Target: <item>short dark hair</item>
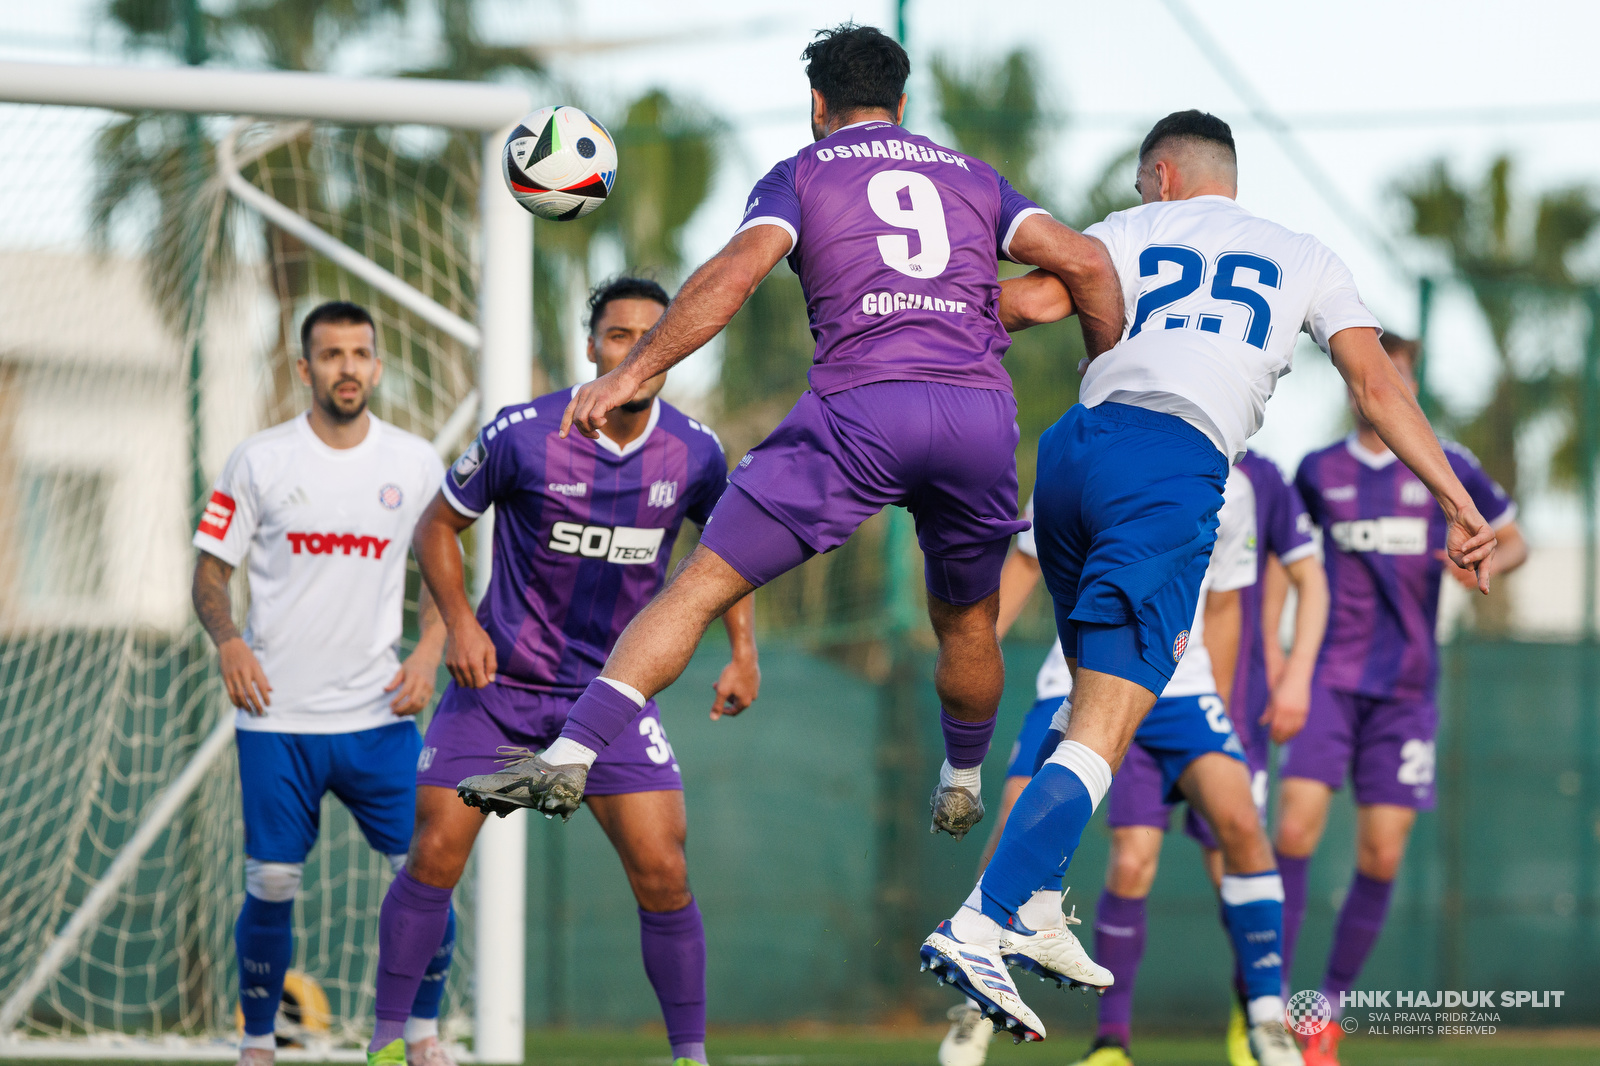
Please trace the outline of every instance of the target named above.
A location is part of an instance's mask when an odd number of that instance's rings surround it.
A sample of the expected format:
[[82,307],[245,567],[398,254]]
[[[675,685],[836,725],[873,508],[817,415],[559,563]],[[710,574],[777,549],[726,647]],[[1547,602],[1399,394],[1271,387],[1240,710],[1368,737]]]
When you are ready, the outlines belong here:
[[1158,121],[1151,129],[1142,142],[1139,151],[1140,161],[1163,142],[1170,139],[1184,139],[1208,142],[1225,147],[1230,155],[1236,157],[1235,142],[1229,125],[1223,120],[1209,113],[1191,109],[1170,114]]
[[830,29],[820,30],[801,55],[811,87],[823,96],[831,113],[844,114],[860,109],[881,108],[895,113],[910,71],[909,57],[901,44],[875,27],[846,22]]
[[655,281],[647,278],[623,275],[601,283],[592,289],[589,294],[587,304],[589,312],[588,326],[590,334],[593,334],[608,304],[617,299],[641,299],[652,300],[664,308],[670,305],[670,298],[662,286]]
[[376,329],[372,315],[363,307],[352,302],[337,300],[322,303],[307,314],[302,323],[300,332],[301,346],[301,358],[308,358],[311,333],[316,325],[327,323],[342,324],[363,324],[373,328],[375,335]]
[[1380,338],[1380,343],[1391,359],[1402,358],[1407,360],[1413,372],[1418,370],[1421,351],[1420,341],[1408,339],[1396,333],[1385,331]]

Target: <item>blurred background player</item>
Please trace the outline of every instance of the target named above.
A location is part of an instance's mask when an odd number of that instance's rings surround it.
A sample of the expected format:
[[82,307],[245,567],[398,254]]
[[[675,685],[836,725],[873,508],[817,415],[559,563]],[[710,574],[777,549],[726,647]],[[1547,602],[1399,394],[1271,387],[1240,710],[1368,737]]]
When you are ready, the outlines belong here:
[[[1386,445],[1359,404],[1351,400],[1357,430],[1341,442],[1307,455],[1294,480],[1312,520],[1321,527],[1331,601],[1328,629],[1316,667],[1309,716],[1281,763],[1277,848],[1285,884],[1285,974],[1288,970],[1305,907],[1307,867],[1324,830],[1332,792],[1352,779],[1357,807],[1356,872],[1339,914],[1321,990],[1339,1012],[1339,994],[1350,990],[1382,929],[1394,881],[1417,811],[1434,807],[1438,607],[1442,575],[1448,573],[1469,588],[1478,586],[1473,574],[1452,564],[1445,552],[1447,520],[1429,492]],[[1516,506],[1461,445],[1445,443],[1447,461],[1500,541],[1491,565],[1493,573],[1508,573],[1525,562],[1528,547],[1515,523]],[[1409,391],[1417,390],[1417,344],[1388,334],[1382,344]],[[1308,1042],[1306,1060],[1312,1066],[1336,1063],[1341,1027],[1334,1023]]]
[[[193,605],[218,651],[223,680],[234,705],[245,830],[246,896],[236,926],[241,1008],[246,1022],[240,1062],[256,1066],[274,1061],[274,1023],[293,949],[292,910],[306,858],[317,837],[322,797],[330,790],[346,804],[369,842],[398,869],[411,835],[420,735],[411,720],[430,700],[446,632],[425,588],[418,606],[420,640],[403,664],[394,652],[402,634],[407,551],[416,521],[444,472],[430,443],[374,418],[366,406],[383,373],[372,317],[349,302],[328,302],[309,312],[301,326],[300,380],[312,389],[307,413],[247,439],[234,450],[216,483],[193,542],[200,549],[193,578]],[[429,965],[432,979],[414,990],[401,1011],[435,1030],[449,954]],[[233,625],[228,577],[248,555],[249,618],[243,635]]]
[[592,436],[643,381],[677,363],[716,335],[781,258],[800,276],[816,343],[810,385],[783,422],[741,460],[702,542],[672,584],[627,628],[603,673],[577,703],[560,740],[523,771],[544,810],[570,810],[582,792],[585,771],[651,695],[672,682],[685,667],[705,627],[733,602],[819,552],[832,550],[885,505],[904,505],[913,513],[926,564],[929,614],[940,648],[935,674],[947,755],[934,798],[933,827],[961,837],[980,819],[979,768],[991,739],[1005,672],[995,632],[999,575],[1016,522],[1016,403],[1001,359],[1010,341],[997,316],[999,258],[1048,265],[1075,287],[1093,352],[1111,344],[1120,318],[1120,295],[1101,249],[1043,212],[985,163],[900,128],[910,63],[902,46],[875,28],[846,25],[820,33],[805,51],[815,143],[776,165],[752,190],[743,222],[723,250],[695,272],[656,328],[616,370],[577,390],[562,425]]
[[[714,432],[658,399],[665,374],[645,380],[594,440],[558,433],[567,390],[502,410],[451,469],[417,527],[418,561],[449,628],[449,683],[428,729],[418,766],[418,817],[408,862],[391,885],[382,907],[375,1029],[368,1062],[405,1062],[411,1040],[406,1008],[445,934],[451,890],[459,881],[490,803],[509,775],[496,766],[555,740],[577,695],[595,678],[622,628],[661,586],[682,521],[704,524],[727,484],[727,462]],[[654,702],[637,709],[623,735],[597,759],[586,800],[616,850],[637,900],[645,968],[661,1006],[675,1062],[705,1064],[705,931],[689,885],[685,853],[686,821],[680,771]],[[612,370],[659,319],[670,298],[654,281],[623,277],[596,288],[590,295],[588,357],[602,374]],[[734,657],[716,683],[711,715],[737,714],[755,700],[760,689],[751,604],[747,597],[724,616]],[[493,504],[495,511],[490,584],[475,617],[467,596],[458,536]],[[477,783],[475,811],[454,794],[463,777]]]
[[[1013,954],[1037,937],[1018,910],[1042,890],[1057,889],[1083,832],[1143,719],[1172,675],[1195,611],[1228,469],[1259,426],[1277,378],[1287,370],[1298,332],[1307,330],[1330,355],[1378,432],[1427,485],[1450,516],[1449,549],[1462,565],[1477,565],[1492,556],[1495,537],[1446,459],[1426,419],[1378,342],[1379,326],[1358,296],[1348,271],[1333,253],[1314,239],[1253,216],[1237,204],[1237,162],[1231,129],[1215,116],[1187,110],[1159,120],[1141,144],[1136,182],[1143,204],[1090,226],[1085,235],[1105,243],[1124,289],[1125,334],[1116,347],[1090,361],[1077,404],[1041,438],[1036,492],[1037,538],[1045,579],[1056,605],[1057,627],[1075,684],[1069,733],[1024,790],[982,880],[952,918],[927,938],[923,962],[995,1011],[1004,1025],[1025,1039],[1043,1038],[1042,1024],[1010,987],[987,976],[1002,955]],[[1001,309],[1007,325],[1056,321],[1072,310],[1072,292],[1063,281],[1037,273],[1007,282]]]

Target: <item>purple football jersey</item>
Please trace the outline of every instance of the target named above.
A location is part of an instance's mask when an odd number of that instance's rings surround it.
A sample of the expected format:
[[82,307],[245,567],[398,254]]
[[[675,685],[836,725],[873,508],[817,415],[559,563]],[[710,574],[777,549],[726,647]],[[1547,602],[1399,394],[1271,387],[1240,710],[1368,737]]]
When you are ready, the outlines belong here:
[[1229,710],[1236,728],[1248,745],[1254,745],[1264,731],[1259,721],[1270,700],[1264,640],[1277,638],[1277,634],[1264,634],[1262,626],[1264,579],[1270,556],[1276,556],[1282,564],[1292,563],[1316,551],[1311,522],[1297,493],[1288,485],[1275,462],[1249,450],[1236,465],[1254,489],[1257,545],[1257,581],[1241,590],[1241,643]]
[[[1446,546],[1447,525],[1443,512],[1421,481],[1391,453],[1372,455],[1353,437],[1306,456],[1294,480],[1312,520],[1322,528],[1331,604],[1328,626],[1317,667],[1317,682],[1337,690],[1375,697],[1400,698],[1432,695],[1437,676],[1436,620],[1444,563],[1433,554]],[[1498,528],[1515,518],[1515,506],[1466,449],[1446,441],[1444,454],[1485,520]]]
[[816,348],[809,382],[819,396],[887,379],[931,381],[1009,391],[1011,383],[1000,362],[1011,340],[998,319],[997,259],[1006,257],[1017,225],[1040,208],[1018,192],[990,166],[883,120],[847,126],[776,165],[752,190],[740,230],[759,225],[778,225],[792,236],[789,263],[801,280]]
[[544,692],[577,694],[597,676],[622,629],[661,587],[679,528],[685,517],[702,526],[725,488],[728,467],[715,433],[664,402],[656,401],[645,433],[622,449],[606,438],[591,440],[575,432],[563,441],[557,433],[570,392],[564,391],[501,410],[445,475],[443,492],[456,511],[474,518],[494,504],[493,558],[488,590],[476,615],[495,643],[499,682]]

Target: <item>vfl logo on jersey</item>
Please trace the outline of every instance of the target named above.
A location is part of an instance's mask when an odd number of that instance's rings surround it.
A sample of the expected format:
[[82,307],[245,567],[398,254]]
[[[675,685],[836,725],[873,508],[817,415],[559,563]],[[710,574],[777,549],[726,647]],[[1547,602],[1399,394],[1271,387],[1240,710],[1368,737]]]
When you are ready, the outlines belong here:
[[1175,664],[1181,659],[1188,645],[1190,632],[1187,628],[1178,634],[1174,641],[1172,652],[1172,656]]
[[393,541],[365,535],[329,533],[306,533],[290,532],[285,534],[292,547],[294,554],[332,554],[340,552],[347,556],[357,552],[360,556],[381,560],[383,552]]
[[206,505],[197,531],[221,540],[225,537],[236,509],[235,499],[218,490],[214,490]]
[[403,501],[403,493],[398,485],[391,483],[385,485],[379,490],[378,499],[381,505],[387,509],[392,510],[398,509]]
[[437,753],[437,748],[432,746],[425,746],[420,750],[416,768],[419,773],[427,771],[432,765]]
[[652,564],[656,561],[665,530],[660,528],[648,529],[622,526],[612,527],[586,525],[570,522],[556,522],[552,527],[552,535],[548,546],[552,551],[589,558],[603,558],[612,563],[629,565]]
[[1338,547],[1345,552],[1374,552],[1385,555],[1424,555],[1427,550],[1428,520],[1423,518],[1390,516],[1374,519],[1334,523],[1330,528],[1330,534]]
[[570,498],[584,497],[587,493],[587,484],[582,482],[568,484],[560,483],[548,483],[547,488],[550,492]]
[[458,488],[464,487],[481,467],[486,458],[486,452],[481,435],[475,438],[466,450],[451,467],[450,476],[451,480]]
[[674,505],[677,495],[678,483],[674,481],[659,480],[652,483],[649,490],[647,502],[649,507],[666,508]]
[[1403,504],[1413,506],[1424,505],[1430,501],[1431,496],[1428,490],[1420,481],[1412,480],[1403,483],[1400,488],[1400,499]]

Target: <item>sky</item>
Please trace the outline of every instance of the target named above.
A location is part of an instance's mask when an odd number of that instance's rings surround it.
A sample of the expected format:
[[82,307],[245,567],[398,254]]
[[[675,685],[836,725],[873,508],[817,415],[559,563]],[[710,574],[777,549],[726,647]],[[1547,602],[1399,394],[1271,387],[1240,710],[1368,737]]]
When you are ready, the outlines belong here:
[[[1516,182],[1524,191],[1594,181],[1600,172],[1600,89],[1593,75],[1592,42],[1600,37],[1600,5],[1524,0],[1510,19],[1503,4],[1463,0],[1448,5],[1412,0],[1298,4],[1211,0],[1188,7],[1203,29],[1192,35],[1166,0],[970,3],[953,0],[908,0],[908,45],[914,64],[908,125],[936,135],[925,70],[936,53],[964,62],[996,59],[1014,48],[1031,48],[1046,78],[1046,102],[1063,120],[1048,149],[1053,190],[1069,205],[1112,156],[1134,143],[1160,114],[1192,106],[1233,121],[1240,155],[1242,205],[1291,228],[1316,234],[1348,263],[1369,305],[1391,328],[1408,333],[1417,329],[1417,274],[1440,267],[1436,257],[1414,243],[1373,238],[1399,233],[1404,221],[1393,186],[1439,157],[1474,181],[1502,151],[1516,159]],[[747,190],[771,165],[808,142],[807,85],[798,55],[814,28],[849,19],[893,29],[893,2],[711,2],[492,0],[484,7],[484,34],[497,42],[553,45],[556,92],[569,91],[601,116],[657,85],[705,104],[732,122],[727,157],[712,197],[690,228],[686,249],[692,262],[712,254],[736,225]],[[1324,356],[1303,343],[1293,374],[1283,379],[1254,445],[1290,469],[1304,453],[1336,438],[1346,425],[1342,388]],[[113,62],[125,58],[96,0],[30,5],[0,4],[0,58]],[[1492,352],[1470,300],[1446,288],[1431,321],[1429,387],[1455,409],[1468,412],[1484,402],[1493,384]],[[333,61],[343,73],[387,70],[425,55],[431,28],[420,14],[383,39],[352,42]],[[1577,509],[1572,500],[1537,491],[1525,502],[1524,521],[1539,540],[1571,540],[1576,534]],[[1288,122],[1294,142],[1288,149],[1252,117],[1248,102],[1221,71],[1235,67],[1269,110]],[[715,364],[703,360],[684,383],[703,382]],[[1308,178],[1289,153],[1302,153],[1319,177]],[[1538,470],[1525,472],[1524,484],[1538,486]]]

